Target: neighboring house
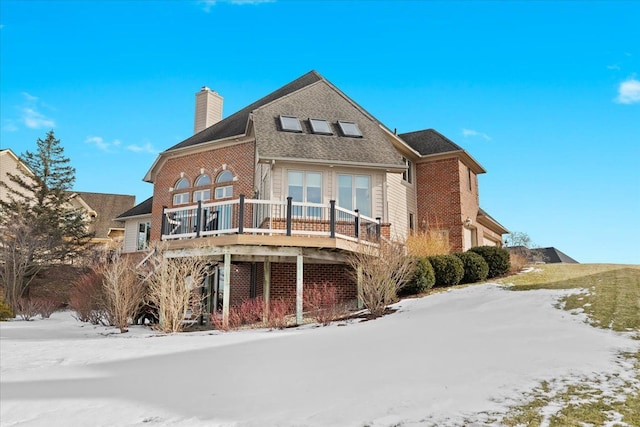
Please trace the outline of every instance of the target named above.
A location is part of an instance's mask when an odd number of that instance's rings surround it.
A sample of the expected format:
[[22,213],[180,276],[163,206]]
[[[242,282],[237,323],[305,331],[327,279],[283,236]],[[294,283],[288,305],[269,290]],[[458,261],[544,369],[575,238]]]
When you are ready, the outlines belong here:
[[[90,242],[108,247],[119,244],[124,238],[124,226],[114,218],[124,211],[132,208],[135,204],[135,196],[129,195],[110,194],[87,192],[70,192],[68,201],[70,208],[79,209],[90,222],[88,231],[94,234]],[[20,175],[25,179],[33,175],[32,171],[9,149],[0,150],[0,181],[13,189],[23,191],[25,190],[10,180],[9,175]],[[8,190],[0,184],[0,200],[9,201]]]
[[[6,185],[13,190],[24,190],[10,179],[9,175],[21,176],[23,179],[27,179],[33,175],[31,171],[19,158],[11,149],[2,149],[0,152],[0,182]],[[0,185],[0,200],[7,202],[9,201],[9,190],[2,185]]]
[[380,238],[403,241],[412,230],[435,230],[447,235],[453,250],[466,250],[478,244],[500,245],[505,228],[479,208],[477,174],[486,172],[467,152],[435,131],[429,130],[397,135],[320,75],[312,71],[222,120],[222,98],[204,86],[196,95],[195,134],[160,154],[143,180],[154,184],[154,197],[118,217],[126,224],[125,252],[144,251],[147,235],[153,241],[167,241],[166,257],[201,255],[211,260],[212,270],[206,281],[209,311],[222,308],[224,320],[228,317],[229,306],[261,294],[266,301],[275,296],[296,297],[298,320],[302,314],[302,293],[305,285],[328,282],[335,285],[342,299],[355,300],[358,286],[346,264],[346,255],[358,248],[357,242],[375,243]]
[[151,197],[139,204],[125,211],[114,219],[124,225],[123,227],[125,239],[123,244],[124,252],[131,253],[135,252],[146,251],[149,247],[151,235],[151,220],[152,204],[153,198]]
[[124,241],[125,231],[122,223],[116,220],[116,216],[123,212],[132,208],[135,204],[135,196],[131,195],[127,195],[85,192],[71,192],[69,200],[69,204],[73,207],[79,209],[90,219],[89,232],[94,233],[90,243],[105,245],[108,249],[119,245]]
[[510,253],[514,253],[522,256],[532,263],[579,263],[579,262],[554,247],[538,248],[528,248],[524,246],[516,246],[512,247],[505,247]]

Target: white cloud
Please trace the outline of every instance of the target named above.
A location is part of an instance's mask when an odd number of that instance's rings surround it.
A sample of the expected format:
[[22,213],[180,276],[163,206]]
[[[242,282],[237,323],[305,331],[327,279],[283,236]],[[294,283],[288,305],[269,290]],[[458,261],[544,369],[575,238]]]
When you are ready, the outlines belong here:
[[133,152],[138,153],[142,153],[157,154],[159,151],[153,147],[151,143],[148,142],[143,145],[139,145],[133,144],[126,146],[126,149]]
[[475,130],[463,128],[462,133],[464,137],[480,137],[488,141],[492,139],[490,136],[484,133],[479,132]]
[[[23,106],[19,108],[20,114],[19,121],[23,123],[26,127],[33,129],[46,128],[51,128],[55,127],[55,121],[51,118],[46,116],[38,110],[42,107],[50,108],[40,101],[39,98],[26,92],[21,93],[25,100]],[[16,124],[12,123],[11,129],[18,130]]]
[[272,3],[276,0],[204,0],[199,2],[204,5],[203,9],[208,13],[212,7],[219,3],[226,3],[234,5],[256,5],[266,3]]
[[121,145],[121,142],[117,139],[111,142],[105,141],[102,137],[98,136],[92,136],[86,138],[84,142],[88,144],[94,145],[100,150],[106,152],[113,152],[113,148]]
[[26,107],[22,109],[22,120],[25,125],[29,128],[34,129],[38,129],[44,127],[53,128],[55,124],[54,120],[47,117],[34,108]]
[[606,68],[610,70],[617,70],[617,71],[621,70],[620,66],[616,64],[612,64],[614,65],[607,65]]
[[640,80],[635,79],[634,77],[631,77],[626,80],[620,83],[618,90],[618,95],[615,101],[622,104],[627,104],[640,103]]
[[9,119],[6,119],[1,129],[7,132],[13,132],[19,130],[19,129],[15,124],[13,120]]

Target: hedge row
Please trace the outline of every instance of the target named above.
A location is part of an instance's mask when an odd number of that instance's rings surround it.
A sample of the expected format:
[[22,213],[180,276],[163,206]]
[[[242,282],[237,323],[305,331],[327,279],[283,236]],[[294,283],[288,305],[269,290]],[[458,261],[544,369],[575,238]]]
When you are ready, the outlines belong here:
[[445,255],[438,255],[426,257],[420,257],[417,262],[414,277],[404,288],[404,292],[412,294],[422,293],[434,286],[439,287],[453,286],[462,283],[472,283],[506,274],[510,267],[509,254],[505,249],[497,247],[484,246],[471,248],[468,252]]

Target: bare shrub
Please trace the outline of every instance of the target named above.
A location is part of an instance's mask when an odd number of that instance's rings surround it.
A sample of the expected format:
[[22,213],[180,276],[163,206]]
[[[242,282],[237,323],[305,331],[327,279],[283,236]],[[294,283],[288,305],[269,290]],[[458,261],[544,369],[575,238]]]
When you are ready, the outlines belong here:
[[55,297],[41,297],[35,299],[38,312],[43,319],[48,319],[55,312],[60,308],[61,304],[60,300]]
[[201,293],[199,287],[204,278],[206,264],[206,260],[200,257],[191,257],[164,259],[161,248],[157,248],[155,254],[150,260],[153,266],[153,271],[146,279],[148,286],[148,299],[151,304],[158,308],[159,320],[159,327],[162,331],[171,333],[183,331],[186,320],[197,318],[203,314],[204,306],[203,302],[206,296]]
[[353,268],[352,273],[355,279],[360,282],[359,291],[359,296],[365,308],[375,317],[383,315],[387,306],[397,300],[397,293],[413,276],[416,264],[416,257],[406,255],[404,246],[389,241],[380,241],[379,246],[359,245],[358,250],[348,255],[348,263]]
[[336,286],[328,283],[314,284],[309,286],[304,289],[304,297],[303,306],[305,311],[309,312],[310,316],[323,325],[329,325],[334,320],[341,316],[345,311],[343,306],[339,304],[338,295]]
[[524,256],[518,253],[511,252],[509,255],[510,257],[510,265],[509,274],[517,274],[525,268],[530,264],[528,259]]
[[102,287],[102,274],[95,270],[90,270],[77,278],[74,282],[69,294],[69,307],[76,312],[76,319],[82,322],[89,322],[93,324],[104,324],[103,313],[99,305],[101,299]]
[[418,232],[407,237],[405,244],[409,255],[420,257],[424,257],[436,255],[450,254],[450,247],[448,238],[433,230],[426,230]]
[[257,297],[255,298],[244,299],[240,305],[234,308],[240,317],[240,321],[242,325],[251,325],[261,323],[263,322],[264,306],[264,301],[262,297]]
[[39,308],[38,303],[35,299],[27,298],[22,297],[16,301],[16,313],[21,319],[25,321],[30,321],[39,314]]
[[113,254],[110,262],[106,264],[101,268],[102,278],[102,307],[107,314],[110,324],[118,328],[122,333],[127,332],[129,323],[138,311],[144,305],[146,292],[145,286],[135,269],[133,262],[127,257],[122,257],[119,252]]
[[270,300],[268,318],[267,316],[266,326],[270,328],[282,329],[288,326],[289,320],[289,315],[292,310],[292,305],[291,300],[281,297]]

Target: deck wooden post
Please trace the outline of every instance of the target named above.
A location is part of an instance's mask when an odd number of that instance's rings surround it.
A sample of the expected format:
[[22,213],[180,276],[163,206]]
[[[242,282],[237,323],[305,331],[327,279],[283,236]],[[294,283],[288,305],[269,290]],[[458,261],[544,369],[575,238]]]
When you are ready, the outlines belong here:
[[303,322],[303,255],[299,254],[297,257],[296,282],[296,324],[300,326]]
[[231,254],[228,252],[224,252],[224,272],[223,295],[223,326],[228,329],[229,323],[230,297],[230,284],[231,262]]
[[266,257],[263,264],[264,275],[263,288],[263,299],[264,303],[263,320],[267,323],[269,315],[270,297],[271,273],[271,261]]
[[359,309],[363,309],[362,290],[363,270],[361,265],[358,265],[357,270],[357,308]]

